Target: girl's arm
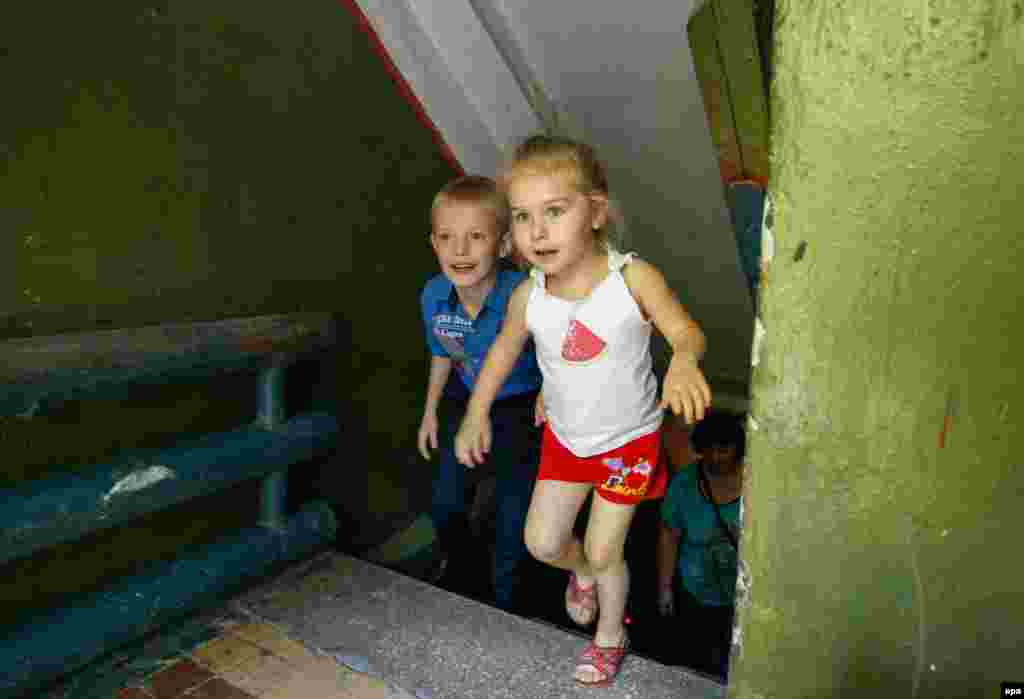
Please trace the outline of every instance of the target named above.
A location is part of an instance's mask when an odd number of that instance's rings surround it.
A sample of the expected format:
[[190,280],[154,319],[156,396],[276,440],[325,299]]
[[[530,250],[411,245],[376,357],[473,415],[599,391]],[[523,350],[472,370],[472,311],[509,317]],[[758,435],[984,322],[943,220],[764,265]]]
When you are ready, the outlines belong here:
[[519,357],[529,337],[525,316],[526,303],[532,286],[532,280],[527,279],[514,290],[510,298],[506,316],[499,334],[489,350],[476,381],[467,409],[467,414],[486,417],[494,400]]
[[485,454],[489,451],[491,434],[488,415],[495,398],[504,382],[514,367],[529,337],[525,314],[526,305],[532,285],[532,280],[526,279],[511,294],[505,319],[500,332],[488,352],[475,384],[462,425],[456,437],[456,453],[458,460],[468,466],[483,463]]
[[685,413],[688,422],[696,422],[702,419],[711,402],[710,390],[698,364],[704,353],[706,345],[705,337],[699,326],[690,316],[669,287],[662,274],[653,266],[642,260],[634,260],[624,268],[623,275],[641,310],[653,323],[672,348],[673,356],[664,383],[662,401],[662,406],[671,408],[676,414]]
[[705,350],[705,337],[699,326],[690,316],[669,287],[662,274],[652,265],[643,260],[635,259],[625,267],[623,274],[630,289],[642,310],[672,347],[674,354],[680,354],[692,358],[694,364],[702,358]]

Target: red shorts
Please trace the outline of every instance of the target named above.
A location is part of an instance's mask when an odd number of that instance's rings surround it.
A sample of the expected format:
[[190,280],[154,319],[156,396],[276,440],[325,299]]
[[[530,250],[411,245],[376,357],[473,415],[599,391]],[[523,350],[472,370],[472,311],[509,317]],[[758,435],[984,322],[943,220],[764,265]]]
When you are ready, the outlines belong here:
[[668,471],[661,462],[661,430],[640,437],[618,448],[589,457],[578,457],[559,441],[546,423],[541,446],[541,455],[537,479],[592,483],[597,494],[610,502],[622,504],[636,504],[645,500],[663,498],[668,482]]

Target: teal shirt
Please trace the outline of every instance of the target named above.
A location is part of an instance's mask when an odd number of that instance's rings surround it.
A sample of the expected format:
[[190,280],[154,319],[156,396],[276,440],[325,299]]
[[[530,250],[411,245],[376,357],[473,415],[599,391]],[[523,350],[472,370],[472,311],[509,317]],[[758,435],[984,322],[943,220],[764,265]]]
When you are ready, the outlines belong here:
[[[677,571],[681,584],[702,606],[730,606],[734,604],[737,569],[737,553],[718,521],[711,503],[702,496],[697,485],[697,465],[691,464],[676,475],[671,482],[661,507],[661,516],[665,525],[681,532]],[[732,502],[717,506],[725,522],[738,542],[740,529],[740,498]]]

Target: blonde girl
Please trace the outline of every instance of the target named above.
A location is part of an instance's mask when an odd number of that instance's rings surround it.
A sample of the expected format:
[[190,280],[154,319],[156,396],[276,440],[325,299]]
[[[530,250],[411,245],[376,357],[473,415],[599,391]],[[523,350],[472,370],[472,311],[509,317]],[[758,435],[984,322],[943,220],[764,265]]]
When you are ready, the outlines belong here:
[[[699,421],[710,403],[710,390],[698,364],[706,347],[703,333],[676,298],[658,269],[631,254],[622,254],[607,243],[609,191],[604,168],[588,145],[556,137],[534,136],[518,147],[500,180],[511,205],[513,244],[532,267],[530,276],[513,291],[504,324],[483,365],[455,441],[456,458],[469,467],[482,463],[491,446],[490,406],[529,338],[533,338],[544,382],[537,418],[545,421],[538,476],[526,522],[525,541],[534,558],[569,572],[565,596],[567,615],[582,626],[597,621],[595,636],[578,658],[574,676],[579,684],[605,686],[617,675],[629,643],[624,621],[629,579],[624,557],[624,542],[638,502],[663,497],[668,475],[659,457],[660,431],[665,408],[684,415],[688,423]],[[650,350],[651,324],[667,339],[673,353],[659,399]],[[577,515],[590,492],[595,493],[583,542],[572,534]]]

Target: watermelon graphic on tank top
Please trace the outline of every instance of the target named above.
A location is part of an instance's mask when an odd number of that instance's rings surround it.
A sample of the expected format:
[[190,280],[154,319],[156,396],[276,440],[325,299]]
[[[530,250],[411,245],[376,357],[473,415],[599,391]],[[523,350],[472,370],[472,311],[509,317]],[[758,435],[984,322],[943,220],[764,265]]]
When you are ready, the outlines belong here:
[[590,361],[598,357],[604,350],[606,343],[583,324],[574,318],[571,322],[562,347],[562,358],[571,363],[581,363]]

